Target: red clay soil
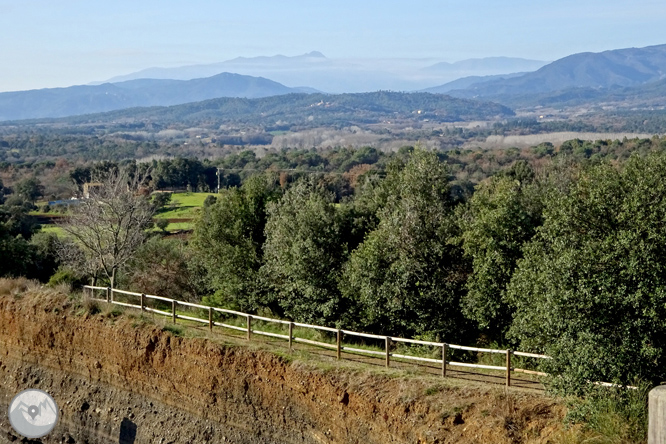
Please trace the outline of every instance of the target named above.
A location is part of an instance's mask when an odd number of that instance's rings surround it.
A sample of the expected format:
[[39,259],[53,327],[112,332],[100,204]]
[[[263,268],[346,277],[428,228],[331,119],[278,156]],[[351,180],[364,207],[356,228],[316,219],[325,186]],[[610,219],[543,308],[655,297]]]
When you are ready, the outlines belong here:
[[[427,375],[412,375],[397,371],[374,371],[336,363],[318,365],[291,360],[287,355],[221,341],[217,337],[186,338],[175,335],[130,310],[121,315],[103,306],[101,313],[91,314],[95,307],[52,290],[33,288],[28,284],[0,279],[0,411],[5,411],[13,395],[26,387],[39,388],[52,394],[61,408],[62,419],[52,434],[40,442],[94,443],[119,442],[196,443],[200,442],[275,443],[539,443],[558,442],[563,429],[562,420],[566,410],[561,403],[542,394]],[[4,416],[0,414],[0,442],[19,442]]]

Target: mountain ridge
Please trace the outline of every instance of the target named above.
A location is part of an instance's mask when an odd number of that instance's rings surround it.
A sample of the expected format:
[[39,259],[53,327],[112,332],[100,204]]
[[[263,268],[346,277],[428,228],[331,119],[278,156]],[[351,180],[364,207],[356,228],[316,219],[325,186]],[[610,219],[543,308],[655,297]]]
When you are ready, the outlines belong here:
[[149,79],[140,79],[115,83],[106,83],[99,85],[82,85],[69,87],[0,93],[0,120],[17,120],[39,118],[53,118],[87,114],[144,106],[169,106],[223,97],[237,97],[256,98],[303,92],[309,93],[317,91],[310,88],[291,88],[265,78],[248,76],[230,73],[222,73],[212,77],[189,80]]
[[555,61],[533,72],[509,79],[498,79],[474,84],[464,89],[450,91],[455,97],[494,99],[506,101],[506,97],[533,94],[543,94],[575,88],[608,89],[612,87],[635,87],[666,78],[666,44],[637,48],[626,48],[595,53],[587,52],[574,54]]
[[473,121],[486,119],[511,117],[515,114],[510,108],[490,102],[455,98],[444,95],[424,93],[406,93],[379,91],[372,93],[343,94],[339,95],[295,93],[253,99],[241,98],[221,98],[170,106],[139,107],[70,117],[3,122],[4,125],[45,123],[79,124],[140,121],[167,125],[172,124],[187,125],[205,122],[215,125],[230,123],[240,123],[263,126],[271,130],[295,127],[299,128],[374,123],[397,119],[445,121]]
[[305,54],[294,56],[281,55],[253,57],[240,57],[216,63],[190,65],[168,68],[151,68],[112,78],[106,82],[117,82],[145,77],[182,80],[210,76],[223,71],[246,75],[266,77],[288,86],[305,85],[330,93],[357,93],[381,90],[406,91],[415,91],[471,75],[488,75],[532,71],[548,62],[508,57],[494,57],[462,60],[452,63],[444,62],[434,63],[437,59],[422,59],[328,58],[316,50]]

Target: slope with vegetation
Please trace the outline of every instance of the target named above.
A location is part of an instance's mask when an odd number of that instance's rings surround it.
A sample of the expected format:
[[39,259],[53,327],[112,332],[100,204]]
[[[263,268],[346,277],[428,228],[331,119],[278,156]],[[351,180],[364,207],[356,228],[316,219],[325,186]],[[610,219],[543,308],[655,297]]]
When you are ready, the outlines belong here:
[[[573,139],[556,148],[549,143],[521,150],[435,152],[406,147],[390,155],[373,150],[285,151],[258,159],[249,151],[219,159],[221,192],[202,209],[190,239],[178,239],[138,230],[145,242],[136,243],[130,259],[116,264],[116,287],[196,301],[296,321],[350,328],[371,333],[528,350],[554,357],[537,370],[550,372],[549,387],[563,394],[581,395],[597,402],[604,399],[588,381],[607,381],[621,385],[655,385],[664,379],[665,346],[661,340],[666,303],[663,292],[662,252],[666,250],[666,234],[662,223],[666,209],[666,156],[663,138],[588,142]],[[72,178],[123,170],[130,177],[144,177],[127,199],[149,200],[147,190],[162,182],[205,189],[207,181],[203,162],[176,158],[148,164],[105,163],[72,172]],[[109,249],[96,253],[87,244],[69,244],[70,255],[56,254],[53,267],[61,267],[51,284],[97,277],[103,282],[115,275],[101,268],[98,257],[114,259]],[[28,200],[31,182],[15,183],[6,204],[31,206]],[[636,400],[620,390],[613,413],[630,419]],[[17,243],[28,245],[22,238],[4,242],[8,257],[24,258]],[[589,421],[599,411],[580,409],[576,420]],[[641,415],[628,434],[641,435]],[[478,358],[471,353],[463,358],[471,362]],[[2,274],[22,273],[4,268]],[[71,215],[86,207],[70,208]]]
[[514,112],[508,108],[498,104],[425,93],[405,93],[380,91],[368,93],[329,95],[325,94],[292,94],[254,99],[240,98],[222,98],[165,107],[137,108],[83,116],[37,121],[41,123],[49,122],[72,125],[86,123],[104,124],[119,120],[137,122],[149,122],[161,124],[201,122],[218,125],[231,122],[241,122],[246,125],[261,123],[268,126],[275,125],[278,120],[286,122],[280,126],[295,124],[312,127],[316,125],[337,125],[357,121],[362,123],[382,121],[388,118],[405,118],[420,110],[435,121],[483,120],[489,118],[511,116]]
[[662,80],[666,64],[666,45],[658,45],[642,48],[631,48],[606,51],[599,53],[581,53],[568,56],[551,63],[535,71],[516,77],[490,80],[471,85],[466,88],[451,92],[454,96],[465,97],[479,97],[504,101],[514,96],[536,95],[575,88],[601,90],[613,87],[632,87]]
[[[249,347],[244,340],[191,327],[187,328],[162,323],[137,311],[120,310],[67,291],[65,287],[45,288],[23,279],[0,279],[0,355],[0,408],[7,409],[11,396],[25,388],[40,388],[55,397],[60,407],[60,420],[53,432],[41,440],[46,444],[65,442],[112,443],[130,437],[138,442],[206,443],[227,442],[254,444],[273,442],[308,443],[386,442],[405,443],[505,443],[614,442],[631,437],[633,424],[622,422],[608,392],[592,427],[568,426],[562,421],[568,410],[562,401],[552,397],[513,389],[509,392],[489,386],[356,364],[346,364],[303,351],[275,351],[255,341]],[[5,421],[0,421],[0,430],[9,441],[20,440]]]

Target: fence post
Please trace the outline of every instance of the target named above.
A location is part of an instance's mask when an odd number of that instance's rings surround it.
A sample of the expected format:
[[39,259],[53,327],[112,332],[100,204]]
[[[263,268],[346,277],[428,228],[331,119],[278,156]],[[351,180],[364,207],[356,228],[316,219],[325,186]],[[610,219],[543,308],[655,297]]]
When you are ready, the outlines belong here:
[[385,362],[385,366],[388,368],[390,365],[390,347],[391,341],[390,337],[387,336],[385,339],[385,347],[386,351]]
[[666,442],[666,386],[662,385],[663,386],[658,386],[651,390],[648,395],[648,444],[661,444]]
[[141,312],[143,313],[145,310],[145,294],[142,293],[141,296]]
[[290,353],[292,351],[293,337],[293,330],[294,324],[295,323],[291,322],[289,324],[289,349]]
[[247,315],[247,340],[250,341],[251,339],[251,335],[252,331],[251,327],[252,321],[252,317],[251,315]]
[[337,360],[340,360],[341,358],[341,341],[342,333],[340,329],[337,330],[336,347],[337,345],[336,354]]
[[446,371],[447,353],[447,345],[445,342],[442,346],[442,377],[446,377]]
[[172,300],[172,316],[173,322],[175,325],[177,316],[176,311],[176,300]]
[[212,331],[213,329],[213,311],[212,307],[209,307],[209,314],[208,312],[209,318],[209,331]]
[[512,350],[508,349],[507,349],[506,354],[506,386],[509,387],[511,386],[511,358]]
[[107,303],[110,303],[111,301],[111,289],[112,288],[108,287],[106,289],[106,295]]

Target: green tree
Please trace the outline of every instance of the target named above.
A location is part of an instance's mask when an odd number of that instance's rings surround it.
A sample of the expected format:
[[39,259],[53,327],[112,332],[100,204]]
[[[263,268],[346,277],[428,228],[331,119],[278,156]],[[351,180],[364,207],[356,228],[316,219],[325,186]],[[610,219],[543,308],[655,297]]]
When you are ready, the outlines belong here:
[[44,188],[36,177],[25,179],[17,183],[14,187],[16,194],[29,202],[34,203],[39,197],[43,196]]
[[264,230],[267,218],[266,205],[280,196],[275,177],[268,175],[250,177],[241,188],[223,189],[215,203],[205,208],[195,225],[192,243],[195,253],[195,260],[199,262],[205,271],[208,283],[214,294],[207,299],[208,303],[219,306],[233,307],[248,311],[256,310],[263,303],[261,299],[262,295],[258,271],[263,262],[262,248],[265,238]]
[[170,223],[168,219],[162,218],[160,218],[156,220],[155,224],[162,232],[166,232],[166,229],[169,224]]
[[158,193],[154,193],[152,199],[152,203],[155,208],[158,212],[170,203],[172,199],[172,193],[168,192],[162,192]]
[[262,273],[269,287],[269,292],[289,318],[303,322],[331,324],[339,320],[344,308],[338,289],[338,282],[342,266],[347,256],[347,247],[342,241],[341,225],[338,212],[333,204],[334,196],[318,186],[311,180],[301,180],[288,190],[280,201],[272,203],[268,209],[269,217],[266,227],[266,242],[264,246],[264,255],[265,263],[262,269]]
[[622,170],[606,164],[585,169],[567,191],[552,192],[548,197],[543,214],[544,222],[537,234],[524,250],[524,256],[507,290],[507,300],[515,307],[515,318],[509,333],[524,349],[545,352],[555,358],[547,363],[547,369],[560,377],[553,380],[567,389],[576,390],[589,380],[628,383],[639,377],[656,383],[665,379],[664,360],[666,317],[666,218],[666,156],[651,155],[645,158],[633,156]]
[[17,196],[13,196],[2,206],[0,206],[0,222],[4,227],[9,235],[14,236],[20,236],[27,241],[40,229],[40,225],[36,223],[36,219],[27,213],[32,210],[34,206],[29,202]]
[[26,277],[35,278],[46,283],[58,268],[60,264],[58,256],[58,238],[54,233],[38,232],[30,240],[30,247],[32,248],[34,260],[30,270]]
[[2,259],[0,262],[0,277],[9,276],[15,277],[20,276],[28,276],[34,262],[34,249],[21,237],[15,237],[11,236],[6,228],[0,223],[0,256]]
[[[517,262],[522,256],[523,245],[532,238],[541,222],[541,206],[535,193],[535,187],[528,182],[522,182],[514,179],[508,175],[502,175],[480,184],[466,207],[461,207],[458,220],[462,234],[463,246],[466,256],[472,263],[472,273],[466,283],[467,291],[462,304],[465,315],[479,323],[481,330],[500,340],[512,322],[512,310],[505,300],[505,291],[514,271]],[[521,167],[524,177],[531,177]]]
[[460,247],[456,245],[457,227],[453,219],[453,204],[449,191],[447,166],[440,162],[436,154],[418,149],[406,154],[407,163],[402,169],[395,167],[390,170],[386,180],[386,204],[379,212],[379,222],[377,228],[366,236],[365,241],[353,252],[345,270],[341,288],[347,298],[357,300],[361,308],[360,321],[362,327],[382,334],[429,335],[450,341],[459,340],[468,332],[469,323],[463,317],[459,306],[468,269]]

